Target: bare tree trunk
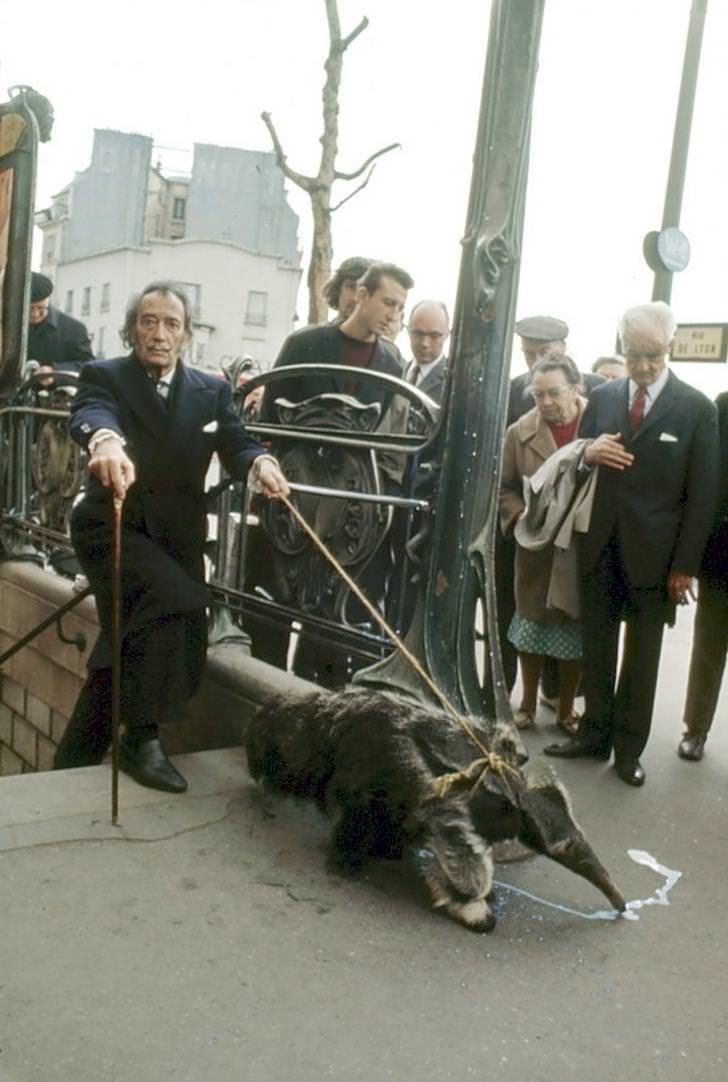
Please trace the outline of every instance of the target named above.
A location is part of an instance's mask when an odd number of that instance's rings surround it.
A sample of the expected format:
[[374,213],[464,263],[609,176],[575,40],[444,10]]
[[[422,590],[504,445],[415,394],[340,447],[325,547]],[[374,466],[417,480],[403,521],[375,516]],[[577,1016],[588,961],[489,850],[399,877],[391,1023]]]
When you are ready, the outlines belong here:
[[[278,166],[289,180],[308,193],[311,203],[313,226],[311,254],[307,277],[309,292],[309,307],[308,318],[310,323],[323,323],[327,316],[326,302],[323,297],[323,287],[331,271],[333,248],[331,230],[331,215],[366,186],[372,174],[376,159],[400,145],[396,143],[382,148],[368,157],[358,169],[348,173],[337,171],[339,96],[344,53],[348,47],[368,26],[368,20],[365,16],[351,33],[342,38],[341,34],[337,0],[324,0],[329,30],[330,47],[324,66],[326,74],[322,95],[323,130],[320,140],[322,149],[318,173],[315,177],[299,173],[290,167],[270,114],[264,111],[261,116],[270,134]],[[332,187],[337,180],[353,181],[369,170],[362,183],[335,205],[331,205]]]

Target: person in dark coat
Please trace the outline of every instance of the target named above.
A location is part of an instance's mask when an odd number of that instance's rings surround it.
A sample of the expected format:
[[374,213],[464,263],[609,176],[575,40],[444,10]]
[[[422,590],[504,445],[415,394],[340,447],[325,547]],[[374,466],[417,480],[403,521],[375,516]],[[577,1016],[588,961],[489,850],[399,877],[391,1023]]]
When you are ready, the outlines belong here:
[[124,498],[121,546],[122,582],[122,720],[125,728],[120,767],[145,786],[177,792],[187,785],[165,754],[157,736],[160,723],[172,720],[198,686],[206,656],[206,592],[203,559],[206,525],[205,478],[212,453],[217,452],[231,477],[256,483],[272,499],[289,491],[278,465],[245,430],[232,408],[230,383],[223,379],[185,366],[180,356],[192,328],[187,296],[171,283],[159,282],[148,286],[129,306],[124,334],[133,352],[115,360],[89,362],[82,367],[78,392],[71,406],[71,436],[88,450],[90,479],[84,497],[72,512],[71,536],[78,559],[95,593],[101,631],[88,663],[89,674],[56,755],[55,765],[58,769],[100,763],[110,742],[112,494]]
[[315,371],[317,365],[347,365],[384,373],[401,379],[402,369],[392,355],[391,342],[381,340],[389,333],[393,316],[403,310],[408,290],[413,285],[412,280],[406,272],[392,264],[371,264],[357,287],[357,302],[351,314],[344,321],[303,328],[287,338],[274,365],[276,369],[294,365],[312,365],[311,374],[276,383],[266,389],[261,412],[261,422],[274,421],[276,417],[275,400],[280,397],[298,401],[326,393],[351,394],[364,405],[381,401],[383,416],[389,406],[392,396],[373,383],[350,379],[345,375],[320,374]]
[[690,761],[701,761],[706,741],[714,718],[723,676],[728,646],[728,391],[716,398],[720,443],[720,465],[718,509],[702,562],[698,586],[698,596],[684,714],[685,731],[678,745],[678,757]]
[[27,351],[28,359],[40,362],[39,375],[49,374],[56,370],[78,372],[83,362],[95,359],[87,329],[82,322],[62,312],[49,302],[53,289],[53,281],[46,276],[34,271],[31,275],[31,286]]
[[[575,738],[545,748],[547,755],[608,759],[613,749],[617,776],[629,785],[642,786],[646,775],[638,758],[647,744],[652,716],[664,625],[674,621],[675,605],[688,603],[714,515],[718,472],[718,439],[716,409],[707,397],[669,372],[666,363],[676,326],[671,310],[663,301],[630,308],[621,321],[621,337],[629,378],[612,380],[593,391],[580,427],[580,435],[592,440],[583,453],[586,468],[600,465],[588,534],[581,539],[580,564],[586,710]],[[625,621],[624,651],[617,674],[620,622]]]
[[[275,370],[297,364],[309,366],[310,374],[300,375],[266,386],[260,417],[262,423],[277,421],[276,399],[298,402],[327,393],[350,395],[363,405],[380,403],[381,411],[377,432],[405,432],[408,412],[402,407],[403,399],[372,381],[358,379],[347,374],[323,374],[317,370],[320,365],[349,366],[386,374],[401,379],[402,370],[392,351],[392,343],[384,337],[391,332],[393,319],[403,311],[408,290],[414,284],[408,273],[393,263],[373,263],[357,284],[355,305],[350,315],[342,321],[303,328],[287,337],[274,366]],[[301,634],[294,664],[295,673],[331,686],[339,686],[348,670],[336,650],[324,654]],[[284,628],[272,626],[264,620],[251,616],[246,619],[246,627],[251,636],[254,656],[282,668],[286,666],[289,636]],[[405,462],[401,455],[385,452],[377,455],[384,486],[389,493],[399,494]],[[388,556],[383,545],[367,570],[369,578],[361,585],[373,595],[381,593],[389,571]],[[266,567],[254,539],[250,553],[250,582],[270,590]]]

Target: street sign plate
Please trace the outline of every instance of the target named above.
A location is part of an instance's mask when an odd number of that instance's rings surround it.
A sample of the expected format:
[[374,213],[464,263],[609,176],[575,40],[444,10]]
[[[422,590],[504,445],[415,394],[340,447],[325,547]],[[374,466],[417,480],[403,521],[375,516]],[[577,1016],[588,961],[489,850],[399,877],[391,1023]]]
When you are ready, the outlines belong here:
[[672,360],[683,362],[725,362],[728,354],[728,324],[680,324],[677,329],[671,353]]

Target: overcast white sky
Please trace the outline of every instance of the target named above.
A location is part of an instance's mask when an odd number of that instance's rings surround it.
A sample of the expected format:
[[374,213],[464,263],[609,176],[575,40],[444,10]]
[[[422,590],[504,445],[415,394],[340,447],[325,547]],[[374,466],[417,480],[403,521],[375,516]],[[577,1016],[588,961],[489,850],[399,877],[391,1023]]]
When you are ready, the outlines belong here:
[[[271,111],[293,168],[316,171],[326,33],[323,0],[209,0],[199,5],[131,0],[115,6],[90,0],[34,0],[33,5],[4,5],[0,17],[0,89],[25,81],[51,97],[57,114],[52,142],[42,146],[37,200],[40,207],[89,162],[94,127],[149,133],[161,147],[182,148],[186,153],[161,152],[168,168],[189,169],[194,141],[270,150],[260,111]],[[641,255],[643,234],[660,226],[690,0],[546,0],[534,130],[518,315],[545,313],[561,316],[571,325],[570,350],[582,367],[613,347],[616,321],[623,308],[651,297],[652,276]],[[346,54],[341,110],[340,169],[352,169],[380,145],[399,140],[403,148],[382,159],[368,188],[334,216],[335,261],[357,253],[399,262],[416,278],[414,294],[454,300],[489,22],[489,0],[339,0],[342,30],[348,33],[365,13],[371,24]],[[681,322],[728,322],[724,267],[728,241],[725,207],[728,184],[728,2],[710,0],[682,220],[692,246],[692,264],[674,280],[673,306]],[[725,365],[680,366],[678,372],[712,394],[728,385]],[[306,251],[310,227],[306,197],[289,185],[290,201],[301,218],[300,239]]]

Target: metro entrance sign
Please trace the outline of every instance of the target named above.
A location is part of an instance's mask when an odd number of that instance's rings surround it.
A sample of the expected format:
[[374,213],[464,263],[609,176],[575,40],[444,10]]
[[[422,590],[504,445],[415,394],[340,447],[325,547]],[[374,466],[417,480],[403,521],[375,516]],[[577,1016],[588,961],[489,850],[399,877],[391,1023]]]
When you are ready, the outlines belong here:
[[672,361],[689,362],[725,362],[728,356],[728,324],[680,324],[677,329],[672,348],[671,355]]

